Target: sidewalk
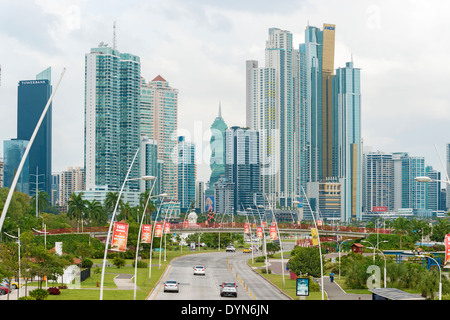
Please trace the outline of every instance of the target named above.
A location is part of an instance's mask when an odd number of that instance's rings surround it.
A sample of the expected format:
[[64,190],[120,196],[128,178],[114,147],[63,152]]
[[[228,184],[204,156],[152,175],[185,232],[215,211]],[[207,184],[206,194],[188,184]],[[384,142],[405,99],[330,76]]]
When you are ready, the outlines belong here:
[[[331,284],[329,276],[324,276],[324,290],[327,295],[327,300],[372,300],[372,294],[350,294],[345,292],[335,281]],[[281,265],[282,267],[281,259],[269,259],[269,267],[273,274],[277,274],[282,275]],[[289,276],[289,271],[284,268],[284,274]],[[287,260],[285,258],[283,265],[285,268]],[[318,279],[320,285],[321,278]]]

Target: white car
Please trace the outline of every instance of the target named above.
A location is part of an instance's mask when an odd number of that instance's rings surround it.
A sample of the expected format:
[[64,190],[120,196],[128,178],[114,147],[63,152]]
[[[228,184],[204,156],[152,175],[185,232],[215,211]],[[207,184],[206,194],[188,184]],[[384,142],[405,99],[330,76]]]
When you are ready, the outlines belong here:
[[237,287],[236,283],[232,282],[225,282],[220,285],[219,284],[220,290],[220,295],[221,297],[228,296],[232,296],[237,297]]
[[205,267],[203,266],[197,266],[193,267],[194,273],[192,274],[197,275],[206,275]]
[[227,246],[226,248],[226,252],[235,252],[235,250],[234,246]]
[[167,291],[174,292],[179,292],[179,283],[177,281],[173,280],[167,280],[164,284],[164,292],[169,292]]

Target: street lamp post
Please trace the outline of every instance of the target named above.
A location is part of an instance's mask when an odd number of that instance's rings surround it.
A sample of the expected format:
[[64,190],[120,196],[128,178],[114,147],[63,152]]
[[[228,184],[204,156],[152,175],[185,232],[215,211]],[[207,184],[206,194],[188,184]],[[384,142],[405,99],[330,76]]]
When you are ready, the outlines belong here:
[[[149,265],[149,284],[151,280],[151,271],[152,261],[153,247],[154,235],[156,227],[156,223],[158,218],[159,213],[162,207],[163,202],[164,202],[162,198],[161,201],[161,202],[156,214],[152,229],[153,229],[152,233],[150,250]],[[165,193],[160,195],[163,197],[167,197],[167,193]]]
[[[18,228],[18,235],[17,237],[7,234],[9,233],[4,232],[5,234],[6,235],[14,239],[17,239],[18,249],[18,285],[17,296],[19,299],[20,293],[19,295],[20,289],[21,270],[21,256],[20,251],[21,247],[20,236],[20,228]],[[9,283],[9,287],[11,286]]]
[[139,246],[142,228],[143,220],[145,216],[146,209],[150,199],[152,197],[151,194],[155,185],[156,181],[156,177],[152,176],[149,176],[147,180],[155,180],[150,190],[148,198],[144,207],[141,220],[138,234],[136,250],[135,263],[134,287],[134,300],[136,300],[137,277],[137,263],[139,250]]
[[382,251],[378,248],[374,247],[369,247],[367,248],[372,249],[380,251],[380,252],[383,256],[385,261],[384,272],[384,288],[386,288],[386,274],[387,276],[386,271],[386,257]]
[[[284,268],[283,261],[283,251],[281,237],[278,226],[276,217],[275,216],[273,208],[273,204],[271,207],[271,209],[272,213],[279,240],[280,245],[281,257],[281,264],[282,274],[283,286],[285,286]],[[270,207],[270,201],[266,194],[266,197]]]
[[[322,300],[324,300],[324,285],[323,270],[323,266],[322,255],[320,239],[319,232],[314,214],[311,207],[307,196],[303,187],[302,185],[301,188],[311,212],[313,219],[314,224],[317,231],[318,244],[319,250],[319,254],[321,270],[321,286]],[[294,201],[295,204],[298,201]]]
[[349,240],[345,240],[343,241],[338,245],[339,253],[339,279],[341,279],[340,274],[341,274],[340,270],[341,262],[341,245],[347,241]]
[[103,258],[101,278],[100,296],[100,300],[104,300],[103,299],[104,275],[105,273],[107,253],[109,244],[110,237],[112,226],[114,222],[117,209],[119,204],[120,198],[123,192],[124,187],[127,181],[143,179],[141,180],[149,180],[151,176],[144,176],[140,178],[127,179],[131,171],[131,169],[137,156],[139,152],[139,147],[136,152],[128,169],[128,171],[125,178],[120,190],[115,206],[111,219],[107,235],[107,238],[105,244],[104,258]]
[[[266,266],[266,274],[268,274],[268,260],[267,251],[266,240],[265,231],[262,219],[258,209],[258,214],[260,217],[260,223],[263,233],[262,231],[263,239],[263,248],[265,256]],[[265,207],[262,205],[258,205],[257,208],[263,208]]]
[[[439,285],[439,300],[442,300],[442,276],[441,267],[437,260],[431,257],[427,256],[427,258],[432,259],[437,265],[439,269],[440,274]],[[417,254],[417,256],[419,256],[423,257],[423,255]]]

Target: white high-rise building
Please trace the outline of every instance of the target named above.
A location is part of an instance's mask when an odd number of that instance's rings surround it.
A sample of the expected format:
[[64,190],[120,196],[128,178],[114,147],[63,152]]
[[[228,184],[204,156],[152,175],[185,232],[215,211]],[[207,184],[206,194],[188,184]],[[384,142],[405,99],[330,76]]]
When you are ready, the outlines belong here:
[[169,198],[175,201],[178,201],[178,167],[177,163],[178,155],[177,146],[178,142],[177,129],[178,120],[177,116],[178,104],[178,89],[170,87],[168,82],[159,75],[147,84],[143,78],[141,80],[141,115],[141,134],[145,134],[151,139],[157,141],[158,151],[158,159],[163,161],[161,178],[162,188],[161,193],[167,193]]
[[[133,158],[140,145],[140,125],[139,121],[140,91],[140,58],[134,55],[120,52],[101,43],[97,48],[92,48],[90,52],[85,55],[85,152],[86,190],[93,190],[97,188],[107,189],[111,191],[118,191],[122,185]],[[139,174],[139,158],[137,157],[131,168],[129,179],[137,178]],[[127,183],[127,190],[137,192],[139,188],[139,182],[135,180]]]
[[[257,62],[252,60],[247,61],[247,114],[251,113],[250,119],[247,115],[247,123],[251,125],[250,128],[260,132],[261,142],[261,163],[263,167],[271,162],[269,170],[275,170],[276,174],[269,179],[263,177],[263,191],[269,194],[271,201],[278,201],[281,206],[291,205],[289,200],[294,200],[294,180],[297,175],[294,171],[295,154],[294,137],[295,126],[293,60],[292,34],[288,31],[270,27],[265,49],[265,65],[262,69],[257,67]],[[266,171],[263,175],[271,173]]]

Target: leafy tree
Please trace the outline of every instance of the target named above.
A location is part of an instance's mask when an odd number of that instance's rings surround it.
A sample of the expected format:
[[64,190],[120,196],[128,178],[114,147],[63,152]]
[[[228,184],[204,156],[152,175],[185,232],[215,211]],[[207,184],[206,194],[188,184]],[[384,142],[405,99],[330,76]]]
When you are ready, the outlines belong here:
[[266,242],[266,247],[267,253],[269,256],[273,256],[276,252],[280,250],[280,246],[279,243],[272,242],[268,242],[267,244]]
[[433,226],[432,235],[431,233],[430,239],[433,241],[437,241],[442,242],[445,238],[446,234],[450,233],[450,224],[448,220],[446,219],[437,219],[437,223]]
[[289,261],[289,269],[297,275],[304,275],[308,274],[314,277],[321,277],[320,266],[320,254],[318,248],[312,247],[305,247],[295,246],[291,253],[291,258]]

